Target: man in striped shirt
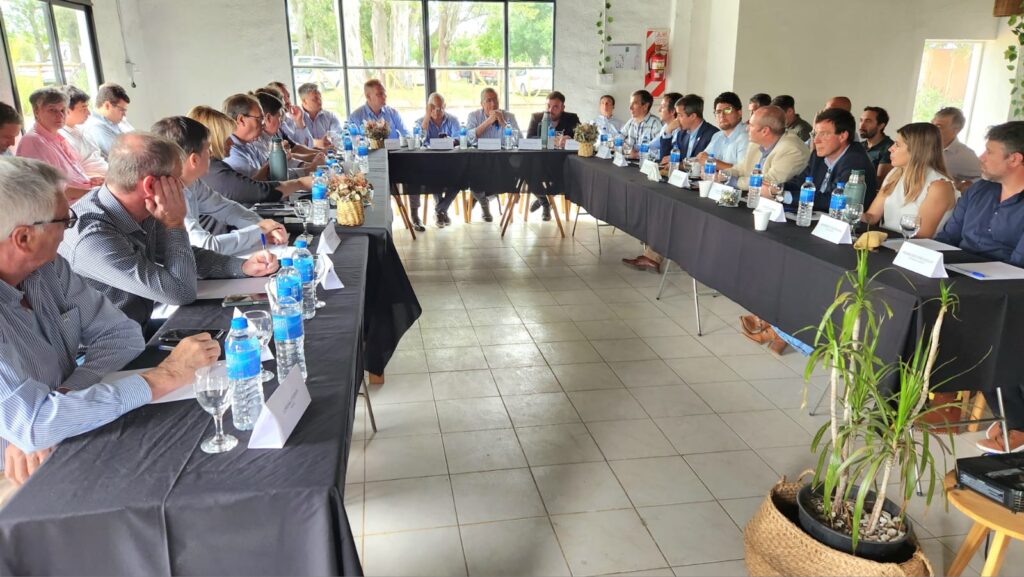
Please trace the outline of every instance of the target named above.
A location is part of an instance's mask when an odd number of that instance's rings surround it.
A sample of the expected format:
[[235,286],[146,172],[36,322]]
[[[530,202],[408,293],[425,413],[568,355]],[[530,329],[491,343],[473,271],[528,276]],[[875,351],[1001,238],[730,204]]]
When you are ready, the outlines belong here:
[[[0,503],[40,465],[52,447],[67,438],[95,429],[134,409],[191,382],[196,368],[213,363],[221,353],[218,343],[205,334],[185,340],[158,368],[114,381],[102,378],[135,358],[145,345],[139,328],[104,297],[81,280],[55,252],[67,227],[72,226],[77,218],[64,195],[64,177],[54,168],[36,159],[2,158],[0,162],[0,317],[0,448],[5,456],[1,464],[5,479],[0,479]],[[82,347],[86,351],[81,365],[75,362]]]
[[626,140],[632,147],[630,158],[638,158],[640,145],[645,138],[649,143],[654,143],[664,125],[658,117],[649,112],[653,103],[653,97],[647,90],[637,90],[632,94],[629,108],[631,115],[630,120],[625,123],[620,131]]
[[265,276],[277,270],[279,264],[272,254],[262,251],[245,260],[191,246],[185,224],[187,206],[181,181],[183,151],[177,144],[156,135],[135,132],[119,136],[110,150],[107,184],[85,196],[76,207],[79,217],[77,224],[69,230],[59,249],[72,268],[131,318],[140,324],[147,324],[156,301],[170,305],[187,305],[197,298],[197,278],[229,278]]

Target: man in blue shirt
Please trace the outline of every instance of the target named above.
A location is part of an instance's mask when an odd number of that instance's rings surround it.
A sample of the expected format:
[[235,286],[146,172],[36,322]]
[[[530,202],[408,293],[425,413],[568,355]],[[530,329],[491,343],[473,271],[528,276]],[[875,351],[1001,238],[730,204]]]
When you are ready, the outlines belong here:
[[366,103],[352,112],[349,117],[349,121],[355,123],[361,128],[366,121],[371,120],[377,121],[382,119],[388,122],[390,129],[389,138],[397,139],[401,135],[408,134],[398,110],[387,106],[387,93],[382,83],[376,79],[370,79],[364,85],[364,92]]
[[742,121],[742,103],[738,95],[732,92],[722,92],[714,101],[714,112],[719,130],[712,137],[706,149],[696,156],[697,160],[703,165],[709,154],[714,154],[717,170],[725,170],[740,162],[745,156],[749,142],[749,135],[747,127]]
[[304,129],[300,129],[296,126],[294,133],[297,141],[306,146],[323,149],[329,145],[330,136],[332,132],[342,133],[342,125],[337,115],[330,111],[323,109],[322,96],[316,84],[312,83],[305,83],[299,87],[298,91],[303,111],[303,119]]
[[108,156],[110,149],[116,137],[125,132],[125,124],[128,107],[130,100],[124,88],[119,85],[107,82],[99,87],[96,94],[94,111],[82,126],[82,130],[87,140],[96,148],[100,150],[105,160]]
[[[447,112],[445,99],[440,93],[434,92],[428,97],[426,112],[424,116],[416,120],[415,125],[420,126],[424,141],[428,143],[435,138],[447,137],[457,140],[460,136],[460,126],[458,118]],[[435,211],[436,225],[440,228],[451,224],[447,211],[451,204],[458,195],[458,190],[445,189],[443,196],[439,191],[434,193],[436,206]],[[410,191],[409,198],[410,212],[416,214],[421,204],[421,196],[414,191]],[[414,220],[418,220],[417,216]]]
[[679,148],[683,158],[692,158],[706,149],[715,133],[719,132],[719,129],[705,122],[703,118],[704,102],[703,98],[694,94],[688,94],[679,99],[675,104],[677,117],[682,130],[676,136],[675,143]]
[[[470,142],[475,143],[482,138],[502,138],[505,125],[510,124],[514,134],[518,134],[519,128],[515,117],[512,113],[501,109],[497,93],[491,86],[481,90],[481,108],[470,113],[467,119],[467,126]],[[488,191],[474,190],[473,195],[476,201],[480,204],[484,221],[490,223],[493,219],[489,206]],[[489,191],[493,193],[498,193],[503,191]]]
[[862,144],[852,140],[856,129],[856,121],[850,112],[839,108],[828,108],[819,113],[815,118],[814,130],[812,134],[812,150],[805,170],[789,180],[786,186],[785,203],[794,210],[799,199],[797,194],[788,191],[798,191],[807,176],[811,176],[815,186],[814,211],[828,212],[832,195],[838,183],[847,183],[853,170],[859,170],[864,174],[867,186],[863,206],[870,206],[876,194],[876,171]]

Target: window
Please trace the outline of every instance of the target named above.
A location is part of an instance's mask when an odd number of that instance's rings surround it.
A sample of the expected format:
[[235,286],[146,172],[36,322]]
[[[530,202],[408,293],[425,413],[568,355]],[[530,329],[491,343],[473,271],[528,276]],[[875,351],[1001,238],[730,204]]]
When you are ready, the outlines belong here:
[[32,112],[28,100],[31,93],[40,87],[73,84],[93,95],[101,80],[95,48],[91,11],[89,6],[55,0],[0,0],[0,19],[8,48],[9,67],[12,71],[18,107],[26,119],[26,126],[31,124]]
[[387,88],[388,104],[400,111],[407,128],[424,115],[427,94],[436,90],[445,97],[448,111],[464,121],[470,112],[480,107],[480,91],[487,86],[497,90],[503,107],[514,113],[525,131],[531,113],[544,110],[547,94],[553,89],[554,23],[554,0],[521,1],[513,0],[287,0],[294,86],[310,81],[320,85],[325,107],[346,116],[364,103],[363,83],[370,78],[379,78]]
[[932,120],[935,112],[944,107],[953,106],[962,109],[968,123],[964,128],[963,135],[968,132],[981,65],[982,43],[975,41],[960,41],[926,40],[924,48],[914,107],[913,118],[914,122],[927,122]]

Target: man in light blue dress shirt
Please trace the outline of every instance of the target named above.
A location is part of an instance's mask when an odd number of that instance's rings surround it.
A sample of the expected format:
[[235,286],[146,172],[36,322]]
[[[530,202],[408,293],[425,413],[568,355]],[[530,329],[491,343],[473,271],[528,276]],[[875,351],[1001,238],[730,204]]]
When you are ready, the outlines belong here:
[[86,139],[96,148],[99,149],[105,160],[108,156],[110,149],[116,137],[125,132],[128,125],[126,121],[126,116],[130,100],[124,88],[119,85],[111,83],[105,83],[98,88],[95,100],[94,111],[81,127]]
[[334,132],[340,133],[343,129],[341,122],[336,113],[323,109],[321,92],[315,83],[305,83],[299,87],[298,92],[301,102],[303,113],[303,120],[304,128],[300,129],[296,127],[294,131],[295,140],[304,145],[320,149],[328,147],[330,134]]
[[723,92],[714,100],[714,113],[719,129],[712,137],[706,149],[696,156],[700,164],[705,162],[709,154],[714,154],[718,171],[730,168],[744,158],[749,144],[749,134],[746,126],[742,121],[742,103],[738,95],[732,92]]
[[[500,108],[497,91],[490,87],[481,90],[481,109],[472,111],[467,118],[467,126],[469,141],[474,144],[481,138],[502,138],[505,125],[510,124],[515,134],[519,132],[519,128],[514,115]],[[486,222],[491,222],[493,218],[490,211],[488,192],[497,194],[505,191],[492,191],[474,190],[472,194],[481,207],[483,218]]]
[[387,106],[387,93],[382,83],[376,79],[370,79],[364,85],[364,92],[366,103],[352,112],[348,120],[358,125],[361,129],[366,121],[372,121],[386,120],[390,128],[389,138],[396,139],[401,135],[406,135],[407,131],[399,112],[394,108]]
[[602,96],[599,101],[599,115],[595,118],[594,122],[598,129],[600,134],[607,134],[610,140],[621,130],[622,122],[613,117],[615,105],[615,100],[613,96],[607,94]]
[[[458,118],[446,111],[446,101],[440,93],[435,92],[428,96],[426,114],[415,121],[415,125],[420,126],[424,142],[429,143],[431,139],[445,136],[457,140],[460,136],[460,126]],[[445,189],[443,194],[435,191],[434,196],[436,205],[435,212],[436,225],[440,228],[451,224],[447,212],[451,204],[458,195],[458,190]],[[409,200],[410,210],[415,213],[421,204],[420,195],[410,190]]]
[[[5,479],[0,480],[0,502],[27,479],[60,441],[103,425],[194,380],[195,369],[215,362],[221,347],[208,334],[184,340],[160,366],[141,374],[110,381],[103,377],[122,368],[145,348],[140,326],[128,318],[100,293],[86,284],[56,252],[65,230],[77,220],[64,195],[64,177],[55,168],[34,159],[0,158],[0,295],[0,446]],[[85,349],[84,361],[77,363],[80,347]]]

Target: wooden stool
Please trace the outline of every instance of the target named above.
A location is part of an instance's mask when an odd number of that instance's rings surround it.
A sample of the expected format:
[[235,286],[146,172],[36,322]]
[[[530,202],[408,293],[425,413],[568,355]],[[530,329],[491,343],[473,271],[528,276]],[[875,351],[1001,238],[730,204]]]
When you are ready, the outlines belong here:
[[990,532],[994,531],[990,549],[983,568],[980,574],[985,577],[998,575],[1002,566],[1008,544],[1011,539],[1024,541],[1024,515],[1014,513],[980,494],[970,490],[956,488],[955,470],[947,474],[944,480],[949,502],[975,522],[946,573],[951,577],[956,577],[960,575]]

